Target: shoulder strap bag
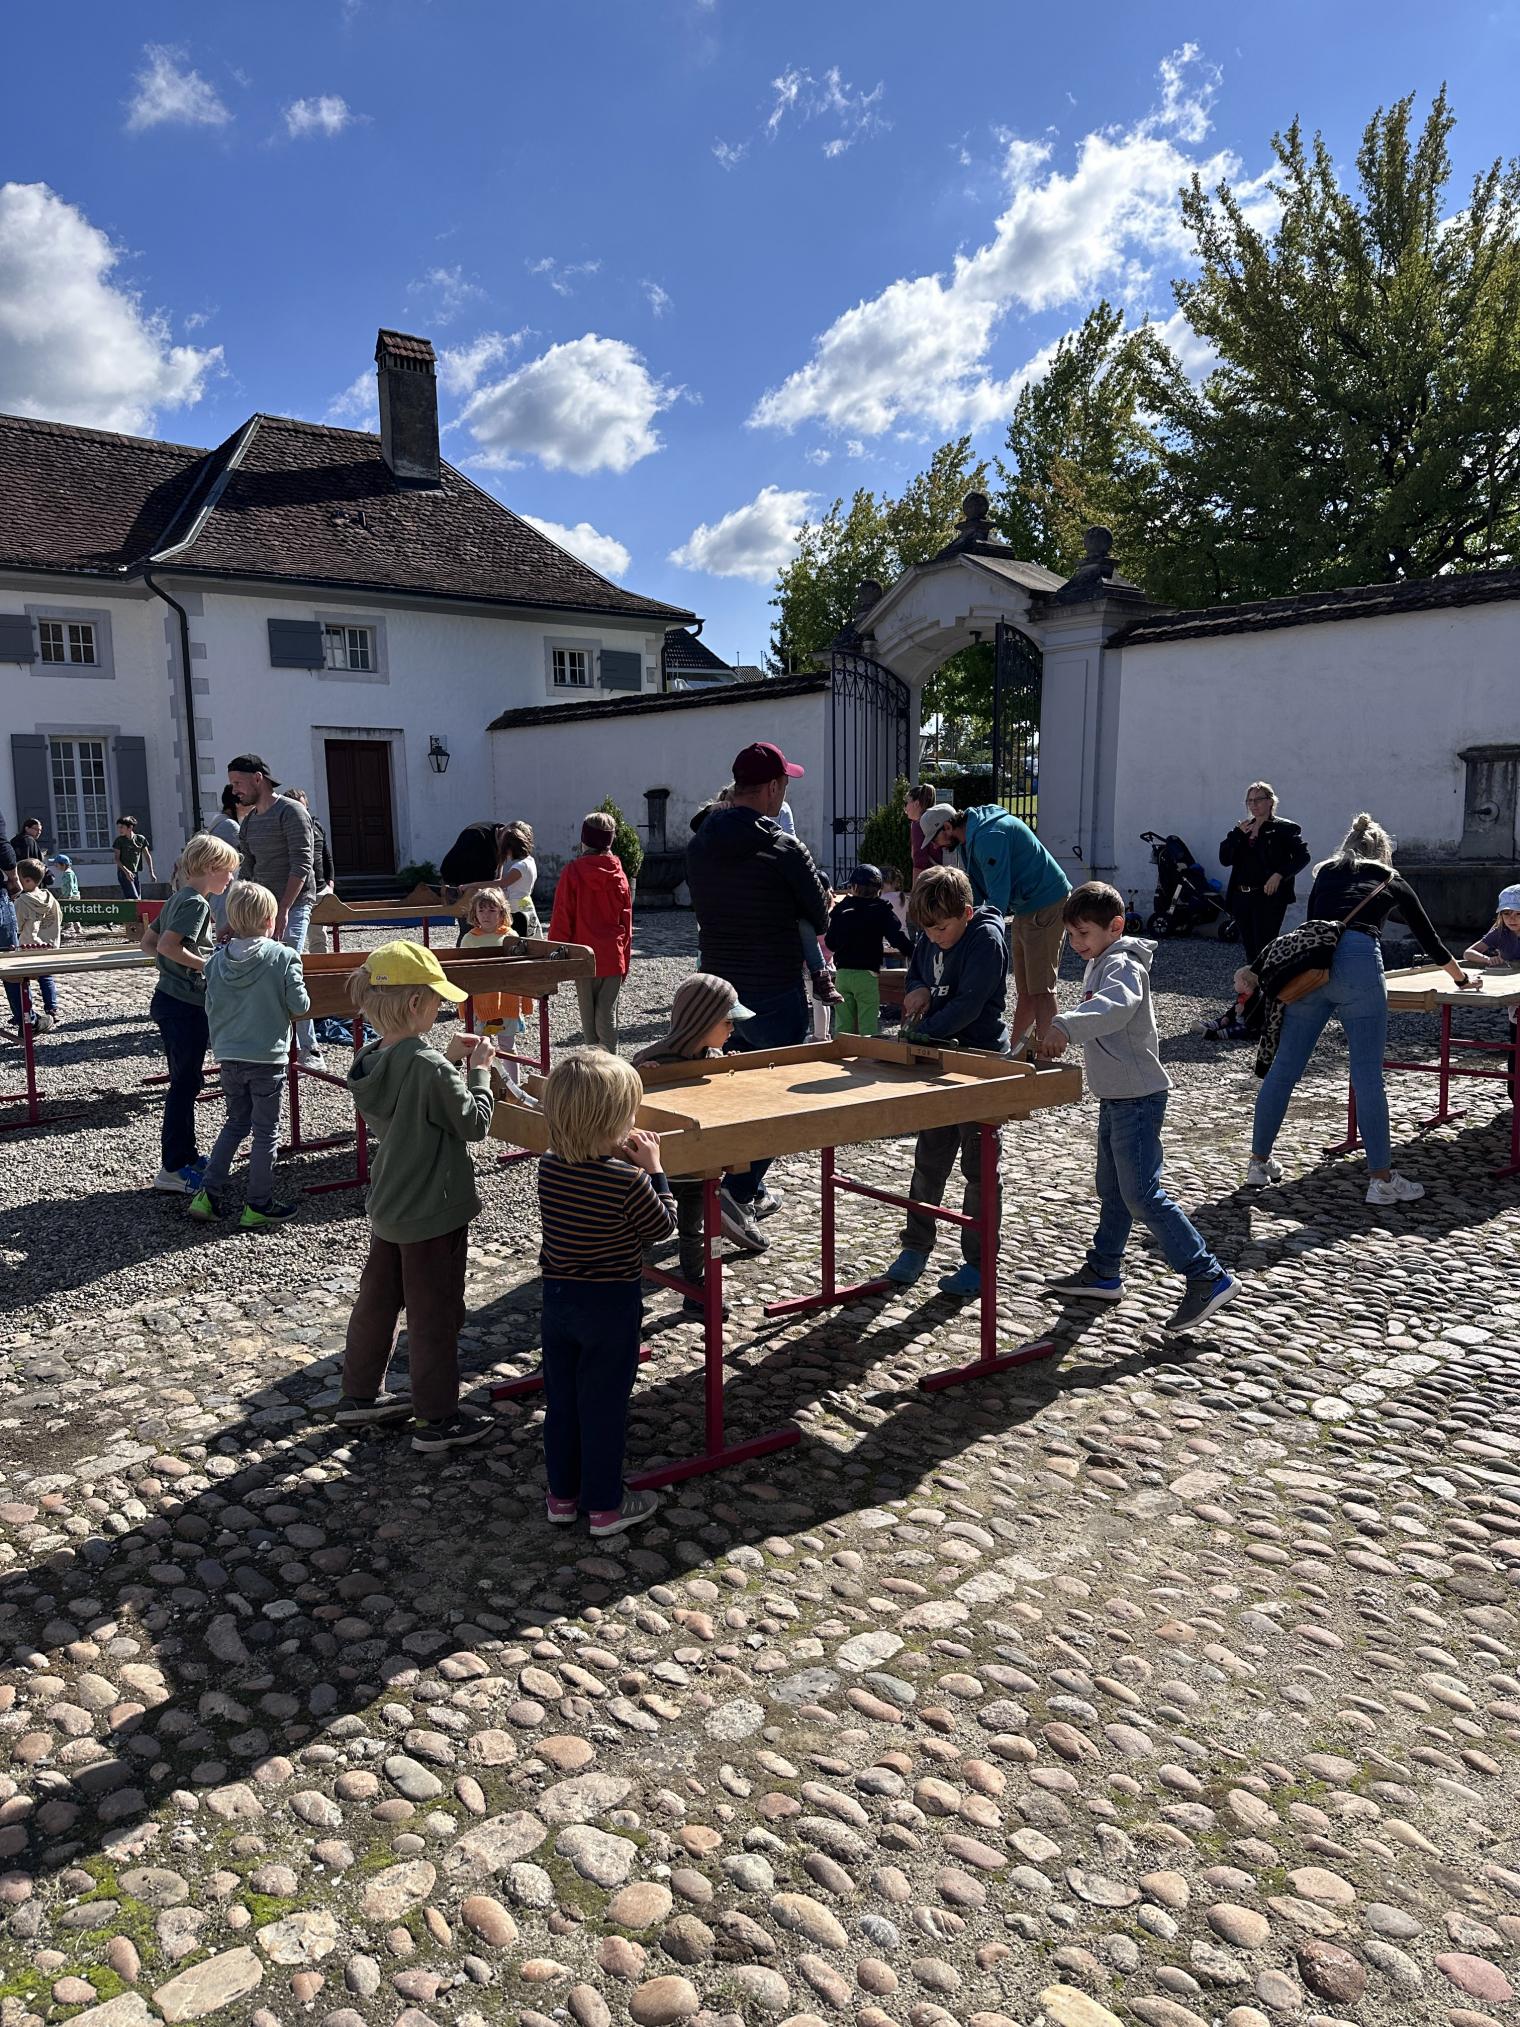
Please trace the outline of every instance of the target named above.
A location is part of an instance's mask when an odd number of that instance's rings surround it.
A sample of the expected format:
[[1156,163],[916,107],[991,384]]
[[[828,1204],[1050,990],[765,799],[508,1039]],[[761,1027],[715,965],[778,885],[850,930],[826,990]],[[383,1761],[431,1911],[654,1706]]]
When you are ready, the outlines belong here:
[[1331,965],[1342,934],[1360,912],[1392,885],[1393,873],[1352,909],[1342,922],[1311,920],[1271,942],[1261,954],[1256,968],[1261,990],[1268,998],[1286,1006],[1297,1002],[1328,983]]

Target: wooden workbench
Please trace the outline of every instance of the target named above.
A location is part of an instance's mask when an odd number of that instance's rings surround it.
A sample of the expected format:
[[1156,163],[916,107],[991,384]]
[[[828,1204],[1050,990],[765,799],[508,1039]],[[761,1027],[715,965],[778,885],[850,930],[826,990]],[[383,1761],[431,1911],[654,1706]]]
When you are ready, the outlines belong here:
[[[974,1124],[980,1128],[982,1209],[979,1221],[937,1205],[918,1207],[953,1228],[977,1223],[981,1238],[980,1355],[972,1364],[927,1376],[919,1385],[934,1391],[1052,1354],[1049,1339],[999,1354],[996,1333],[998,1218],[996,1182],[1000,1125],[1048,1108],[1076,1103],[1081,1093],[1081,1073],[1069,1064],[1036,1066],[993,1054],[845,1034],[823,1043],[649,1067],[642,1072],[646,1095],[635,1123],[660,1135],[662,1164],[667,1174],[703,1178],[705,1271],[701,1287],[651,1269],[646,1277],[700,1300],[704,1315],[705,1444],[701,1454],[669,1463],[629,1481],[636,1486],[666,1484],[767,1454],[800,1440],[794,1423],[736,1444],[725,1442],[722,1266],[718,1192],[722,1172],[778,1155],[818,1150],[822,1161],[822,1286],[818,1293],[768,1304],[767,1316],[801,1314],[882,1293],[894,1286],[883,1277],[840,1287],[836,1278],[836,1197],[851,1194],[907,1210],[911,1200],[861,1183],[836,1171],[835,1147],[914,1133],[927,1127]],[[497,1104],[491,1134],[540,1154],[549,1148],[543,1113],[505,1098]],[[537,1375],[496,1388],[495,1397],[515,1397],[542,1386]],[[528,1077],[530,1094],[541,1092],[541,1079]]]

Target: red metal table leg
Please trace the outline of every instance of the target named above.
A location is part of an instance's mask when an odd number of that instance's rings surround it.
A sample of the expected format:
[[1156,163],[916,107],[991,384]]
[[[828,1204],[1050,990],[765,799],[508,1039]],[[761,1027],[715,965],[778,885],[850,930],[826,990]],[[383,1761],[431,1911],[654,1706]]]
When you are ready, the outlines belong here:
[[993,1373],[1052,1357],[1059,1348],[1053,1339],[1037,1340],[1000,1355],[997,1350],[997,1262],[1000,1233],[998,1207],[999,1128],[984,1124],[980,1128],[980,1162],[981,1211],[980,1220],[980,1354],[977,1360],[957,1368],[940,1371],[922,1377],[918,1383],[921,1390],[936,1391],[973,1381]]
[[[354,1135],[343,1133],[323,1141],[305,1143],[306,1151],[342,1145],[352,1136],[355,1147],[356,1164],[353,1176],[304,1185],[302,1194],[309,1195],[339,1192],[367,1186],[369,1177],[368,1138],[365,1120],[356,1107]],[[360,1014],[354,1017],[351,1024],[354,1051],[356,1055],[363,1045],[364,1017]],[[344,1080],[323,1073],[308,1072],[323,1081],[346,1085]]]
[[[764,1313],[768,1318],[805,1314],[855,1299],[887,1291],[895,1285],[885,1275],[839,1289],[837,1282],[836,1249],[836,1199],[841,1187],[836,1170],[836,1150],[832,1147],[821,1150],[821,1192],[822,1290],[814,1295],[788,1299],[765,1305]],[[857,1186],[852,1193],[867,1194]],[[898,1199],[882,1198],[895,1203]]]
[[1509,1091],[1511,1102],[1510,1153],[1509,1163],[1494,1172],[1495,1179],[1511,1179],[1520,1174],[1520,1027],[1511,1030],[1509,1077]]
[[[542,1390],[544,1382],[541,1370],[521,1379],[496,1383],[490,1388],[488,1398],[493,1401],[527,1397]],[[649,1347],[641,1345],[638,1354],[640,1364],[647,1363],[653,1355]]]
[[1451,1004],[1442,1004],[1440,1011],[1440,1032],[1438,1106],[1436,1111],[1419,1123],[1422,1131],[1465,1116],[1466,1108],[1452,1108],[1449,1102],[1450,1082],[1452,1074],[1451,1053],[1452,1042],[1451,1027],[1453,1010]]
[[38,1088],[35,1057],[35,1040],[32,1018],[31,981],[24,978],[18,981],[20,1008],[20,1026],[26,1085],[24,1092],[0,1094],[0,1102],[26,1102],[26,1118],[9,1122],[0,1130],[9,1131],[40,1125],[40,1101],[44,1095]]
[[1348,1088],[1347,1133],[1341,1142],[1324,1146],[1321,1152],[1331,1156],[1352,1153],[1360,1144],[1357,1110],[1354,1088]]

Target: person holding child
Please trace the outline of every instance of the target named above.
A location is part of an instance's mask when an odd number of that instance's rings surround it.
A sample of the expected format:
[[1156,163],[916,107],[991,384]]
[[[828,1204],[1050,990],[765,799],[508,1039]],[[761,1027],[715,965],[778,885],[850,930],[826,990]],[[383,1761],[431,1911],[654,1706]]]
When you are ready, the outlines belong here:
[[660,1504],[653,1493],[627,1489],[622,1476],[628,1404],[639,1364],[644,1246],[667,1238],[677,1221],[670,1187],[660,1167],[659,1136],[633,1124],[644,1091],[636,1070],[616,1054],[581,1048],[562,1056],[543,1085],[542,1102],[550,1149],[540,1160],[538,1186],[542,1240],[544,1425],[547,1518],[553,1525],[570,1525],[585,1510],[593,1538],[616,1535],[649,1519]]
[[1043,1059],[1058,1059],[1073,1041],[1083,1047],[1086,1081],[1099,1102],[1096,1185],[1100,1217],[1084,1265],[1047,1283],[1047,1292],[1060,1298],[1116,1303],[1123,1298],[1122,1258],[1136,1220],[1150,1231],[1169,1267],[1186,1280],[1182,1299],[1162,1329],[1171,1336],[1191,1330],[1236,1296],[1240,1288],[1163,1186],[1161,1132],[1172,1082],[1161,1063],[1150,976],[1156,943],[1126,934],[1124,897],[1106,882],[1079,885],[1063,906],[1064,923],[1072,950],[1085,961],[1081,1004],[1057,1017],[1036,1050]]
[[[673,997],[670,1024],[665,1036],[633,1057],[634,1068],[693,1061],[725,1054],[733,1037],[735,1022],[751,1017],[727,981],[698,971],[681,980]],[[700,1290],[705,1282],[707,1262],[703,1181],[694,1175],[672,1178],[671,1187],[675,1202],[681,1276]],[[724,1206],[720,1189],[720,1208],[729,1210],[753,1235],[749,1250],[766,1251],[769,1242],[736,1205]],[[682,1301],[682,1316],[696,1320],[705,1316],[701,1295],[687,1294]]]
[[[505,892],[500,887],[484,886],[472,891],[465,911],[459,945],[464,952],[496,950],[518,940],[509,920],[509,903]],[[515,994],[500,992],[473,994],[474,1015],[483,1033],[490,1035],[504,1053],[515,1053],[524,1032],[524,1016],[536,1004]]]
[[592,948],[596,966],[594,978],[575,981],[584,1044],[617,1053],[617,1000],[630,965],[632,933],[632,894],[624,869],[612,849],[617,827],[611,814],[593,810],[582,820],[580,853],[562,869],[555,891],[549,932],[551,941],[575,943]]
[[274,1200],[273,1181],[284,1080],[290,1052],[291,1022],[311,1011],[300,954],[273,938],[278,908],[275,895],[257,883],[237,880],[226,893],[224,915],[230,941],[215,948],[205,968],[205,997],[210,1043],[218,1065],[227,1118],[204,1165],[201,1184],[187,1208],[190,1218],[209,1223],[227,1216],[231,1206],[224,1196],[233,1160],[244,1141],[252,1137],[246,1195],[238,1226],[244,1232],[266,1229],[293,1215],[295,1205]]
[[[20,860],[16,868],[21,890],[14,902],[20,948],[59,948],[62,940],[63,918],[59,901],[44,888],[45,866],[34,857]],[[36,1032],[47,1032],[55,1025],[57,1017],[57,983],[51,975],[35,980],[42,1006],[32,1014]]]
[[[350,980],[350,997],[380,1039],[358,1051],[346,1082],[357,1109],[379,1144],[372,1158],[367,1206],[372,1238],[347,1330],[337,1422],[345,1426],[381,1424],[416,1416],[411,1448],[422,1453],[444,1453],[489,1440],[499,1429],[496,1417],[459,1406],[458,1336],[464,1319],[469,1224],[481,1210],[468,1146],[486,1138],[496,1102],[490,1068],[496,1052],[490,1037],[456,1033],[441,1054],[428,1038],[442,1004],[462,1004],[468,992],[448,981],[433,951],[400,939],[375,948]],[[410,1394],[382,1391],[404,1309],[407,1321]]]
[[[1008,1053],[1008,1033],[1004,1018],[1008,956],[1007,933],[998,908],[974,904],[970,880],[959,868],[939,865],[917,876],[909,900],[909,920],[921,933],[910,960],[903,999],[904,1040],[933,1040],[947,1045]],[[964,1181],[963,1214],[976,1221],[982,1215],[981,1126],[972,1123],[927,1128],[918,1134],[909,1196],[917,1203],[940,1205],[958,1152]],[[909,1210],[902,1236],[902,1250],[885,1272],[899,1286],[912,1286],[925,1273],[938,1222],[920,1211]],[[981,1294],[981,1233],[977,1223],[961,1226],[962,1266],[939,1280],[941,1292],[963,1298]],[[1001,1213],[1001,1179],[995,1166],[995,1218]],[[1002,1137],[996,1128],[992,1132],[999,1155]]]
[[199,832],[187,842],[178,862],[184,884],[171,895],[156,920],[144,933],[142,949],[156,958],[157,982],[149,1010],[163,1040],[169,1075],[161,1137],[161,1167],[152,1187],[159,1192],[193,1195],[201,1189],[205,1162],[196,1149],[196,1101],[204,1085],[204,1061],[210,1037],[205,1004],[205,971],[217,938],[210,897],[225,893],[239,869],[239,851],[219,838]]
[[836,1032],[876,1035],[880,1022],[879,973],[884,960],[884,947],[889,944],[903,956],[911,956],[912,943],[882,893],[883,874],[876,866],[861,863],[850,872],[848,893],[834,905],[828,921],[828,941],[836,966],[835,980],[842,1002],[836,1018]]

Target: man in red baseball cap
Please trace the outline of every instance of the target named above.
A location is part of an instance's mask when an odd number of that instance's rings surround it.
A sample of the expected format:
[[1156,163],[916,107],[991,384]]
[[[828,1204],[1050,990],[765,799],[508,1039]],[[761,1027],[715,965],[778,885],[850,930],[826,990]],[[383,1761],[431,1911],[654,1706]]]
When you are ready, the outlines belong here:
[[[756,1051],[808,1041],[811,1023],[800,922],[822,935],[828,926],[828,888],[806,846],[778,822],[789,782],[805,772],[770,741],[756,741],[735,756],[729,801],[711,808],[687,848],[687,881],[699,931],[699,970],[726,980],[752,1014],[734,1027],[739,1046]],[[764,1188],[765,1161],[728,1177],[723,1187],[725,1232],[757,1251],[753,1220],[777,1207],[778,1200]]]

